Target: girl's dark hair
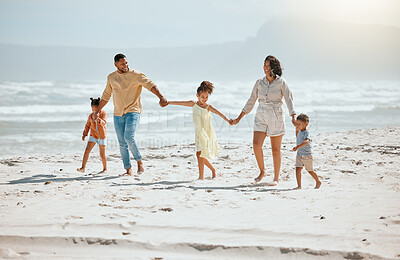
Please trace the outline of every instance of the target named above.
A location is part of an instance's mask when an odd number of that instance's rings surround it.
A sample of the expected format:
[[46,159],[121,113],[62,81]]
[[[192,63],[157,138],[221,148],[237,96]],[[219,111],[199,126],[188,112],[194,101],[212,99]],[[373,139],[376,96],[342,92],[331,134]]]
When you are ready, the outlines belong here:
[[100,97],[96,98],[98,99],[92,98],[90,98],[91,102],[91,106],[99,106],[100,101]]
[[305,114],[301,114],[297,116],[297,120],[304,121],[302,122],[309,123],[309,117]]
[[213,91],[214,87],[212,83],[208,81],[203,81],[200,85],[197,90],[197,94],[200,94],[202,92],[208,92],[210,95]]
[[277,75],[282,76],[282,69],[280,63],[280,61],[275,57],[270,55],[266,57],[264,63],[268,60],[270,63],[271,72],[271,76]]

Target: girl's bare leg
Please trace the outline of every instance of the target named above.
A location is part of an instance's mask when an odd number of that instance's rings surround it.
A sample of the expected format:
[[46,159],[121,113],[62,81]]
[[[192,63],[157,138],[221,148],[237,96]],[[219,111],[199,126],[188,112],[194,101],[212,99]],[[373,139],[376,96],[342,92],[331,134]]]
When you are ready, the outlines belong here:
[[214,167],[212,165],[208,160],[209,159],[203,158],[204,162],[204,163],[212,172],[212,178],[216,178],[216,171]]
[[253,148],[254,154],[256,158],[257,163],[260,170],[260,174],[259,175],[255,180],[257,182],[261,181],[264,176],[265,178],[265,169],[263,152],[262,148],[264,141],[266,137],[267,136],[265,132],[254,131],[253,136]]
[[107,169],[107,163],[105,149],[106,146],[104,145],[99,145],[100,156],[102,161],[103,167],[103,171],[100,173],[106,173]]
[[301,189],[301,172],[303,167],[296,167],[296,176],[297,184],[298,186],[294,189]]
[[78,172],[84,173],[85,171],[85,167],[89,157],[89,155],[91,151],[95,145],[97,143],[92,142],[88,142],[85,150],[82,163],[82,167],[77,169]]
[[272,183],[269,184],[272,186],[274,186],[278,184],[279,182],[279,176],[281,164],[281,146],[283,135],[280,136],[270,137],[271,143],[272,154],[273,158],[274,170],[274,179]]
[[317,175],[314,171],[309,171],[310,175],[313,177],[316,182],[315,190],[316,189],[320,189],[319,188],[321,185],[321,183]]
[[204,179],[204,158],[202,157],[200,157],[201,152],[197,152],[196,154],[198,162],[199,174],[199,179],[202,180]]

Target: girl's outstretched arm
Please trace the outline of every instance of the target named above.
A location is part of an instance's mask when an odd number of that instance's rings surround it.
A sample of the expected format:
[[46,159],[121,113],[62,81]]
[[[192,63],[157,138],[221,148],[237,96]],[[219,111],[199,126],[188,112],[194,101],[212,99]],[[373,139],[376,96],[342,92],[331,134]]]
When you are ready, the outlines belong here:
[[224,114],[219,111],[214,107],[211,105],[209,105],[209,110],[213,113],[217,114],[218,115],[222,118],[229,123],[230,123],[230,121]]
[[189,101],[168,101],[167,104],[170,105],[179,105],[184,106],[193,107],[195,103],[196,102],[191,100]]

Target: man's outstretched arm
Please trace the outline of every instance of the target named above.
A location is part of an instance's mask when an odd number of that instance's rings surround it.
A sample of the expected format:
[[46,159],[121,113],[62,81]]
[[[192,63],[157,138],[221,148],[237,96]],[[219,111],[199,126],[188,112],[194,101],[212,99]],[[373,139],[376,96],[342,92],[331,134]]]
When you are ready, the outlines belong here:
[[167,99],[163,96],[157,87],[158,86],[154,86],[149,90],[154,94],[160,99],[159,103],[161,107],[164,107],[168,105]]

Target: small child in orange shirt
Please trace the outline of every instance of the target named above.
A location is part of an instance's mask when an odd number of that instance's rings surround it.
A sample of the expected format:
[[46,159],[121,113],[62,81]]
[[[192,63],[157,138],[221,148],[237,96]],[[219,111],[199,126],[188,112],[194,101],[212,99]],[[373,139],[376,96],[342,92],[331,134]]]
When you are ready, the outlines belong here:
[[90,97],[91,103],[92,112],[89,116],[83,132],[82,140],[84,141],[90,130],[90,135],[84,154],[82,163],[82,167],[77,169],[78,172],[85,173],[85,167],[91,151],[96,144],[97,143],[99,147],[100,154],[103,166],[103,170],[99,173],[107,173],[107,165],[105,152],[106,140],[106,127],[107,113],[103,110],[99,110],[98,118],[95,122],[92,118],[92,115],[98,107],[100,102],[100,98],[95,99]]

